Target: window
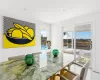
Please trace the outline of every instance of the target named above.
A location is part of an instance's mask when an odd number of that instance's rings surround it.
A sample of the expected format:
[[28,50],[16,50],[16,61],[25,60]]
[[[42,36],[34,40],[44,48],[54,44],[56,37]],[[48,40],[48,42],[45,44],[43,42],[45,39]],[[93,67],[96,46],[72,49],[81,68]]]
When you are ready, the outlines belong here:
[[[79,65],[80,64],[84,64],[84,62],[85,62],[89,59],[91,62],[91,48],[92,44],[91,37],[91,31],[80,31],[76,32],[76,50],[80,50],[79,54],[76,54],[81,56],[81,59],[78,60]],[[91,63],[90,66],[91,68]]]
[[73,41],[74,43],[73,38],[73,32],[64,32],[63,35],[64,35],[63,38],[63,44],[64,48],[73,48]]
[[91,32],[90,31],[86,32],[85,31],[83,32],[76,32],[76,49],[80,49],[89,50],[91,49]]

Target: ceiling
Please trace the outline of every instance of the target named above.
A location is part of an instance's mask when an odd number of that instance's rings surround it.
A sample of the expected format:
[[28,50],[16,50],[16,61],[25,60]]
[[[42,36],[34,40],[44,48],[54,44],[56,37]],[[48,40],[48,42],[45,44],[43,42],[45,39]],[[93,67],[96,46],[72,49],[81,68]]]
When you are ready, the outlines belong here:
[[63,20],[72,18],[78,16],[85,14],[92,13],[92,12],[96,12],[100,11],[100,0],[0,0],[0,12],[3,12],[4,11],[10,14],[11,12],[11,14],[20,15],[18,14],[23,15],[30,15],[34,18],[45,22],[48,23],[53,23]]

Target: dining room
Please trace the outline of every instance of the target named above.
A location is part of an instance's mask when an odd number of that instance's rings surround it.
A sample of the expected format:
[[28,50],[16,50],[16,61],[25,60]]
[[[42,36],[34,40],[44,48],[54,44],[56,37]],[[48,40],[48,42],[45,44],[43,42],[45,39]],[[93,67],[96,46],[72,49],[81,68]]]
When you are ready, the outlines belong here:
[[100,0],[48,0],[0,0],[0,80],[99,80],[100,78],[100,62],[99,64],[100,59],[100,55],[99,53],[100,49],[99,44],[100,44],[100,40],[99,36],[100,32]]

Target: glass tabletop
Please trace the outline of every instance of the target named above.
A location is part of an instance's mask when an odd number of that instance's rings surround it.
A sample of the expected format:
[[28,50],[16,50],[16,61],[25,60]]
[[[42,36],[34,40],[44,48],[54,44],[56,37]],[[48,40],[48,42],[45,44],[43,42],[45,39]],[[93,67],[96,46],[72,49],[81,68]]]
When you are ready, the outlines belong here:
[[[34,56],[35,57],[35,62],[34,65],[27,67],[27,68],[25,68],[25,71],[23,65],[25,66],[24,60],[21,61],[19,61],[18,65],[17,64],[18,61],[16,62],[15,66],[14,66],[14,63],[8,64],[5,66],[5,65],[2,66],[2,65],[0,65],[0,71],[2,71],[0,72],[0,79],[2,79],[2,80],[46,80],[51,77],[52,75],[60,71],[60,70],[69,64],[74,61],[74,56],[70,58],[70,55],[69,58],[65,56],[67,56],[67,54],[62,54],[62,58],[60,54],[58,57],[55,58],[51,54],[48,54],[43,52],[42,54],[36,54]],[[14,69],[16,69],[15,73],[16,72],[16,74],[14,74],[13,67],[16,67],[16,68],[14,68]],[[20,72],[20,74],[17,73],[19,69],[20,71],[23,70],[22,72]],[[20,64],[21,66],[20,67],[16,67],[17,66]],[[10,65],[11,67],[9,68]],[[20,67],[22,67],[21,69]],[[13,74],[11,74],[13,72]],[[4,70],[5,67],[5,70]],[[9,76],[11,76],[9,77]],[[12,66],[13,66],[13,67]],[[19,68],[20,68],[20,69]],[[5,78],[4,78],[5,77]],[[7,79],[6,78],[7,78]]]

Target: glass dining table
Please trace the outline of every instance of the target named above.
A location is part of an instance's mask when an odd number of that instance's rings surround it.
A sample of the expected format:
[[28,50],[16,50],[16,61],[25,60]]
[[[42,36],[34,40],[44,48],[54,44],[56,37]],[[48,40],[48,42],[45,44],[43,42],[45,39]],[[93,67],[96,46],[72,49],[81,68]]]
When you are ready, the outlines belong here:
[[47,80],[52,76],[64,68],[70,64],[74,61],[74,56],[70,58],[71,57],[67,58],[66,56],[68,55],[64,53],[63,52],[62,57],[60,53],[58,56],[59,57],[54,58],[52,54],[51,56],[51,53],[48,54],[44,52],[45,53],[38,54],[34,54],[35,60],[35,61],[34,65],[30,66],[27,67],[25,64],[24,60],[16,61],[15,62],[11,61],[12,62],[7,64],[6,62],[5,64],[1,63],[0,66],[0,80]]

